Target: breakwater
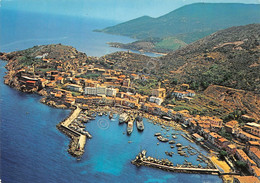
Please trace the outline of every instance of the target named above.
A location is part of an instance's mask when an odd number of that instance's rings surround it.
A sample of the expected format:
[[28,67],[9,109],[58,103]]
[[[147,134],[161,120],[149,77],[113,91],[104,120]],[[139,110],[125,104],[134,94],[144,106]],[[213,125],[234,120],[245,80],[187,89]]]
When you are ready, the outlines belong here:
[[[68,152],[73,156],[75,157],[79,157],[83,155],[84,153],[84,149],[87,137],[91,138],[91,136],[89,133],[85,133],[84,131],[80,131],[83,132],[81,133],[71,128],[71,125],[79,115],[82,110],[82,109],[78,107],[73,111],[71,112],[69,116],[57,125],[57,128],[63,133],[70,137],[71,139],[69,146]],[[83,133],[84,132],[84,135]]]
[[133,161],[131,161],[131,163],[137,166],[145,166],[157,168],[167,171],[169,171],[181,173],[190,173],[195,174],[193,173],[200,174],[208,174],[219,175],[220,173],[213,163],[211,163],[211,166],[205,167],[192,165],[191,163],[187,162],[186,162],[182,165],[174,166],[174,164],[170,161],[167,159],[161,159],[161,160],[151,157],[146,157],[146,152],[144,149],[143,151],[139,153]]

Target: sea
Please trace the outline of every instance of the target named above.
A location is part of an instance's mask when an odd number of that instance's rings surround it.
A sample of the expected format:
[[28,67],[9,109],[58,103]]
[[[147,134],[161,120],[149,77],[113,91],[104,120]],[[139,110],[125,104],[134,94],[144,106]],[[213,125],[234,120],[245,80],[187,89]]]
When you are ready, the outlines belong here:
[[[134,126],[134,131],[130,136],[126,135],[126,124],[119,125],[117,115],[111,120],[106,115],[100,116],[86,124],[86,128],[94,138],[86,141],[85,152],[80,160],[71,156],[67,152],[70,139],[56,129],[56,125],[70,114],[70,110],[55,109],[39,102],[41,97],[35,94],[28,94],[20,92],[4,84],[5,67],[6,61],[0,61],[0,136],[1,157],[0,162],[0,183],[85,183],[105,183],[116,182],[129,183],[145,182],[149,183],[156,182],[163,183],[167,182],[194,183],[212,183],[223,182],[218,176],[198,174],[187,174],[167,172],[157,169],[146,167],[137,167],[130,163],[142,149],[147,149],[147,155],[159,158],[167,158],[175,164],[181,164],[186,160],[196,165],[206,165],[197,161],[197,156],[183,157],[178,155],[176,147],[171,149],[169,143],[159,143],[153,133],[159,132],[171,136],[173,132],[178,137],[175,141],[186,145],[191,145],[204,154],[208,153],[195,144],[188,141],[181,136],[183,132],[171,130],[167,131],[144,118],[145,131],[139,132]],[[131,38],[95,32],[92,31],[119,23],[115,21],[78,17],[31,13],[19,11],[5,10],[0,8],[0,25],[1,29],[0,44],[0,52],[7,52],[25,49],[36,45],[60,43],[74,47],[90,56],[100,56],[117,51],[122,51],[122,49],[108,47],[107,42],[121,42],[126,43],[135,41]],[[171,151],[175,153],[172,157],[166,156],[165,151]],[[151,56],[157,56],[150,53],[146,53]]]

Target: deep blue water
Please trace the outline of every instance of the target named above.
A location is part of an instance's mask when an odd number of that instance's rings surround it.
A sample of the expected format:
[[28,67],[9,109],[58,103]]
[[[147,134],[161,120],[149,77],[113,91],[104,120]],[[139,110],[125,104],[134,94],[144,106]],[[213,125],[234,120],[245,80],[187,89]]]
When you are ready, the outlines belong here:
[[[88,19],[80,17],[45,14],[40,14],[17,11],[7,10],[0,8],[0,35],[1,33],[0,42],[0,51],[9,52],[28,48],[36,45],[61,43],[67,45],[73,46],[80,51],[84,52],[88,55],[93,56],[103,56],[103,55],[118,51],[125,51],[127,50],[110,47],[106,42],[117,42],[128,43],[136,40],[127,37],[112,35],[92,31],[96,29],[100,29],[117,24],[120,22],[90,18]],[[146,53],[146,55],[153,56],[160,56],[152,53]]]
[[[139,133],[135,128],[132,136],[127,136],[122,133],[126,131],[126,125],[118,125],[117,119],[110,121],[107,116],[99,117],[87,124],[87,130],[93,135],[93,139],[87,141],[85,149],[85,153],[80,161],[78,161],[67,153],[67,149],[70,139],[56,129],[56,124],[67,116],[70,111],[51,108],[39,102],[40,97],[36,95],[22,93],[11,88],[3,84],[3,77],[6,70],[4,68],[5,62],[0,61],[0,117],[1,147],[0,176],[3,183],[54,182],[72,183],[91,182],[191,182],[222,182],[219,176],[190,174],[181,174],[166,172],[160,170],[147,167],[142,167],[138,168],[130,163],[141,149],[147,149],[148,155],[160,158],[170,158],[175,164],[183,162],[185,158],[175,155],[171,158],[166,156],[164,152],[171,150],[168,144],[155,145],[159,141],[153,136],[154,132],[161,132],[161,128],[145,121],[145,132]],[[108,47],[104,42],[113,41],[129,41],[129,38],[98,33],[92,33],[91,30],[112,24],[114,22],[105,22],[101,20],[86,20],[74,17],[53,17],[50,15],[34,15],[26,13],[7,12],[0,9],[1,25],[1,34],[0,39],[1,47],[1,51],[10,51],[27,48],[37,44],[46,44],[59,42],[73,46],[89,55],[102,55],[107,52],[115,51],[116,49]],[[179,135],[177,141],[185,145],[191,144]],[[196,156],[185,159],[197,165]],[[109,128],[102,128],[103,124],[107,124]],[[199,148],[194,143],[192,146]],[[104,120],[100,125],[100,120]],[[132,140],[132,144],[127,142]],[[172,151],[176,152],[176,148]],[[86,26],[79,26],[78,24]]]

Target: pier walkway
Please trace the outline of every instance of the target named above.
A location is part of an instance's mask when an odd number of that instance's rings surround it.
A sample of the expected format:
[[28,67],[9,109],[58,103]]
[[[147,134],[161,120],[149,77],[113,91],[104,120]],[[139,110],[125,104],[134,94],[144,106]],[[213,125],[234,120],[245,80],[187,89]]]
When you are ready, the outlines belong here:
[[62,123],[63,126],[68,127],[72,121],[76,119],[77,115],[78,116],[82,109],[78,107],[77,107],[69,117],[63,122]]
[[70,128],[69,127],[69,126],[78,116],[82,110],[81,108],[77,107],[69,117],[62,122],[60,124],[58,128],[64,133],[69,136],[70,136],[72,140],[70,144],[71,144],[70,147],[69,152],[74,156],[81,156],[84,152],[84,147],[86,143],[87,136],[80,133]]
[[172,166],[162,165],[160,164],[147,161],[142,161],[142,164],[146,166],[156,167],[157,168],[164,169],[170,171],[184,173],[193,173],[210,174],[218,174],[220,173],[218,169],[214,169],[198,168],[181,167]]

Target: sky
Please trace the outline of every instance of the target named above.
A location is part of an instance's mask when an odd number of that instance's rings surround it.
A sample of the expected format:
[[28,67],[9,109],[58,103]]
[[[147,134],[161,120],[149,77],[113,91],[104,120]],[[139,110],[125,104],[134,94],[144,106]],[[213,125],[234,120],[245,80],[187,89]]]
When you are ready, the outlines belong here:
[[147,15],[153,17],[157,17],[165,14],[185,5],[194,3],[198,2],[221,3],[239,3],[256,4],[260,4],[260,0],[0,0],[1,8],[8,9],[35,12],[57,14],[62,14],[77,16],[86,16],[91,18],[112,19],[110,20],[125,21],[130,20],[142,16]]

